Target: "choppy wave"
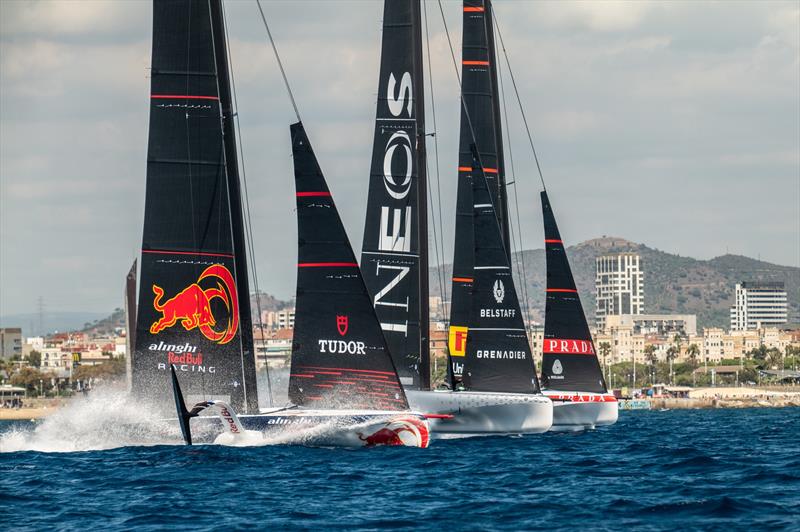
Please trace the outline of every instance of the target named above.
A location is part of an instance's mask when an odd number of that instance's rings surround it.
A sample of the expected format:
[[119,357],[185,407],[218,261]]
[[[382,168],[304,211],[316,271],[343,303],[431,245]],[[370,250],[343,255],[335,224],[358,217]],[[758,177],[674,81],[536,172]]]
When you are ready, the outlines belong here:
[[[761,530],[796,530],[800,508],[800,458],[800,409],[775,409],[644,412],[623,412],[618,424],[582,434],[549,434],[518,438],[490,437],[437,441],[428,449],[384,448],[357,451],[276,445],[257,447],[179,446],[176,429],[156,430],[152,446],[122,447],[128,439],[106,425],[104,436],[71,435],[75,427],[98,428],[97,424],[72,425],[52,418],[36,426],[6,430],[0,436],[4,451],[23,432],[26,451],[0,455],[1,494],[0,522],[16,529],[245,528],[449,529],[512,530],[540,528],[551,530]],[[115,410],[115,404],[95,406],[102,418]],[[56,450],[97,448],[104,451],[51,453],[56,442]],[[135,411],[116,416],[124,421],[142,414]],[[2,512],[5,504],[14,512]]]

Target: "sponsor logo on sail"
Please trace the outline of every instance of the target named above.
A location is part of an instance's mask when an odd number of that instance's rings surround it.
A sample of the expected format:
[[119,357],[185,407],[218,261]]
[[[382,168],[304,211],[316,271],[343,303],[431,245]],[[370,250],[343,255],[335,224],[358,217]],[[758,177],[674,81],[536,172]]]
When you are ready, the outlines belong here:
[[505,294],[504,284],[501,279],[497,279],[494,284],[493,289],[493,295],[495,300],[497,304],[501,304],[503,302]]
[[521,360],[527,358],[527,353],[522,350],[477,350],[476,358],[483,359],[516,359]]
[[461,357],[465,356],[467,336],[468,334],[468,327],[458,326],[450,326],[449,331],[448,346],[450,355],[453,356]]
[[[153,284],[152,289],[155,294],[153,308],[162,315],[150,328],[150,333],[154,335],[174,326],[179,322],[187,332],[197,328],[207,339],[220,344],[226,344],[234,338],[238,329],[239,315],[238,300],[234,278],[228,269],[219,263],[206,268],[199,276],[197,282],[193,283],[168,300],[162,303],[164,291],[160,286]],[[218,298],[225,306],[227,315],[227,324],[223,330],[214,329],[219,321],[212,311],[211,302]],[[205,288],[200,284],[205,280],[207,284],[216,279],[216,286]]]
[[158,362],[156,367],[160,370],[168,370],[170,366],[175,366],[178,371],[200,373],[210,373],[212,374],[216,372],[216,366],[208,366],[204,364],[204,356],[202,352],[198,352],[197,346],[188,343],[182,344],[168,344],[161,341],[158,343],[153,343],[148,346],[148,351],[161,352],[167,354],[166,361]]
[[341,336],[345,336],[347,333],[349,324],[349,320],[348,316],[341,316],[337,315],[336,318],[337,330]]
[[543,353],[568,354],[574,354],[595,355],[595,353],[592,342],[589,340],[565,339],[544,339]]
[[550,378],[553,379],[560,380],[564,378],[562,374],[563,372],[563,368],[561,363],[559,359],[555,359],[551,367],[551,373]]

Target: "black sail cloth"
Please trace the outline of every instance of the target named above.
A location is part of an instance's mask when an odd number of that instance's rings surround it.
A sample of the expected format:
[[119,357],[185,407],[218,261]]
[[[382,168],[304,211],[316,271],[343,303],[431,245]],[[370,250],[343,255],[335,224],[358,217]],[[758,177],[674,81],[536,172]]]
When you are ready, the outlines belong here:
[[505,250],[500,237],[500,230],[485,178],[480,171],[480,164],[476,153],[473,159],[473,200],[474,253],[475,261],[473,286],[471,296],[472,305],[464,366],[463,382],[467,390],[495,392],[522,393],[539,393],[539,388],[535,368],[522,314]]
[[490,2],[481,0],[465,0],[463,4],[462,91],[463,104],[461,108],[456,218],[449,336],[450,374],[454,385],[461,379],[471,305],[469,298],[472,288],[473,268],[473,223],[472,178],[474,174],[470,146],[475,143],[483,165],[483,171],[501,230],[500,242],[508,242],[508,223],[503,166],[501,125],[498,109],[494,43]]
[[134,354],[132,358],[132,392],[164,409],[172,409],[169,365],[177,366],[187,401],[214,399],[228,400],[236,409],[251,411],[258,407],[252,345],[244,345],[240,323],[249,322],[249,292],[246,278],[237,275],[237,260],[243,260],[242,250],[237,250],[237,242],[244,240],[240,222],[237,228],[231,213],[232,198],[230,180],[239,180],[235,165],[227,161],[221,109],[229,107],[227,85],[226,49],[219,1],[157,0],[153,3],[153,40],[150,119],[140,289]]
[[545,326],[543,345],[542,383],[545,388],[564,391],[579,391],[605,393],[607,389],[588,326],[553,212],[546,191],[541,191],[541,198],[544,223],[547,275]]
[[424,105],[419,0],[385,0],[384,11],[381,62],[368,200],[361,258],[361,267],[388,345],[403,385],[409,389],[428,389],[429,385],[427,228],[425,169]]
[[408,410],[408,404],[386,344],[382,330],[341,220],[302,124],[298,122],[291,127],[295,175],[298,230],[298,260],[295,323],[289,391],[290,400],[295,404],[308,407],[332,409]]

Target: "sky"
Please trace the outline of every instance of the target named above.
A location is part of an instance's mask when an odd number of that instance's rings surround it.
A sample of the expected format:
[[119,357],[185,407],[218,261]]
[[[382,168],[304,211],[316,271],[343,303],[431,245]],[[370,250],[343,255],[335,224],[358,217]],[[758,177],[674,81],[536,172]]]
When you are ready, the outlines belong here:
[[[563,237],[569,245],[604,235],[619,236],[669,252],[704,259],[732,252],[784,265],[800,266],[800,4],[796,2],[595,2],[495,0],[495,11]],[[123,279],[141,244],[148,123],[152,11],[150,2],[137,0],[47,1],[1,0],[0,5],[0,315],[35,312],[41,296],[48,311],[104,312],[122,306]],[[361,244],[373,132],[381,33],[382,1],[295,0],[262,2],[308,132],[357,252]],[[260,288],[286,300],[294,294],[296,241],[293,171],[288,127],[294,116],[254,1],[227,1],[226,8]],[[437,2],[427,0],[433,95],[427,91],[427,131],[433,132],[432,102],[436,109],[439,173],[432,137],[428,144],[430,180],[441,188],[444,263],[452,258],[459,112],[458,85]],[[501,65],[508,114],[506,159],[513,158],[524,249],[542,248],[538,176],[504,61]],[[456,53],[460,59],[461,2],[444,0],[442,6]]]

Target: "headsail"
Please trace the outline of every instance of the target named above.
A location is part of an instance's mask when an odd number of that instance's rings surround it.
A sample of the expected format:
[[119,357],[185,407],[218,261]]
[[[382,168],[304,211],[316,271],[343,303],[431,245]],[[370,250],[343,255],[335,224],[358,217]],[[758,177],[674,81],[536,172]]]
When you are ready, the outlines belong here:
[[474,273],[473,289],[471,295],[472,305],[464,366],[463,383],[467,389],[478,391],[521,393],[537,393],[539,389],[535,367],[508,259],[500,237],[500,229],[485,179],[481,170],[477,152],[474,152],[471,173],[473,180]]
[[[231,210],[239,206],[239,198],[230,197],[239,190],[231,181],[239,179],[234,161],[225,159],[230,150],[223,137],[224,109],[229,109],[227,67],[220,62],[226,55],[220,0],[197,2],[190,0],[156,0],[153,4],[153,42],[150,119],[145,212],[135,354],[133,358],[132,375],[133,392],[166,408],[170,405],[170,365],[177,366],[188,400],[222,399],[238,409],[252,411],[257,408],[254,359],[240,328],[249,323],[249,292],[246,278],[240,277],[243,252],[238,244],[243,238],[240,217],[238,226]],[[227,142],[236,143],[230,127]]]
[[546,191],[541,191],[541,197],[544,223],[547,272],[545,323],[543,346],[542,382],[544,387],[555,390],[605,393],[607,389],[588,326],[553,212]]
[[[508,224],[502,156],[502,140],[500,119],[498,111],[494,43],[491,15],[491,3],[487,0],[464,0],[463,7],[462,84],[462,96],[456,217],[449,339],[448,345],[450,354],[452,375],[455,380],[460,380],[471,305],[469,295],[472,289],[473,246],[472,156],[470,145],[476,144],[491,197],[501,229],[501,242],[508,242]],[[510,263],[509,248],[505,252]]]
[[374,409],[405,410],[408,404],[386,344],[382,330],[341,220],[302,124],[298,122],[291,127],[295,175],[298,228],[298,261],[295,324],[289,392],[293,404],[322,408]]
[[429,353],[427,237],[423,75],[419,0],[386,0],[384,4],[383,37],[377,108],[366,219],[361,258],[361,268],[394,361],[403,384],[410,389],[425,389],[430,387]]

